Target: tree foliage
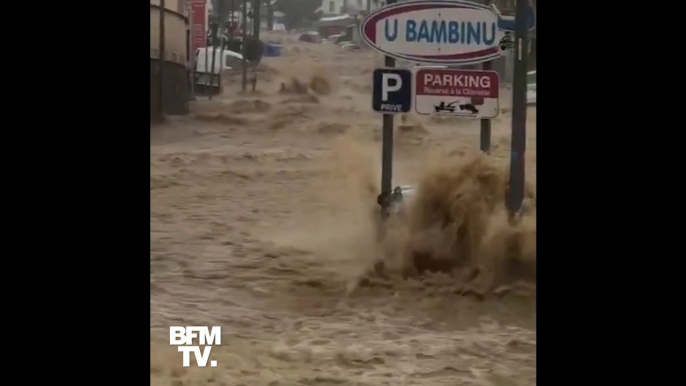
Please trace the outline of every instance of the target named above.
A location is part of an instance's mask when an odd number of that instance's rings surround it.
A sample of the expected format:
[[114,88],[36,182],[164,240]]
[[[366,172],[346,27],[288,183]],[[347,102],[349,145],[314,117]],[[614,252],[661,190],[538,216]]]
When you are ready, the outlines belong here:
[[316,11],[322,4],[322,0],[277,0],[274,5],[274,9],[283,13],[284,15],[284,23],[287,29],[296,28],[308,22],[313,22],[319,19],[321,13]]

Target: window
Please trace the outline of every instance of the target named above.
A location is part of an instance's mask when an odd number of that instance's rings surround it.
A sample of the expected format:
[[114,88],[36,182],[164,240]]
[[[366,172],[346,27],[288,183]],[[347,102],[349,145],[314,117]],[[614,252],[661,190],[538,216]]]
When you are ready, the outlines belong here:
[[329,13],[335,13],[335,3],[336,2],[333,1],[329,2]]

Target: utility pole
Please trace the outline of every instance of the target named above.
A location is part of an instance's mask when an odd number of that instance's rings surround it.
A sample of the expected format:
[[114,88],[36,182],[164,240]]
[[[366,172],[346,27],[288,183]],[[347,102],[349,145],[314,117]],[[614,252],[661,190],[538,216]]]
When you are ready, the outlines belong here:
[[190,65],[190,80],[191,100],[195,100],[195,71],[196,61],[195,57],[194,36],[194,7],[190,5],[189,20],[189,36],[188,53]]
[[256,71],[258,60],[261,56],[260,50],[261,46],[259,41],[261,25],[261,2],[264,0],[253,0],[253,30],[251,56],[251,61],[253,61],[251,66],[253,71],[252,74],[252,91],[254,92],[256,88],[257,78],[257,73]]
[[253,5],[254,3],[253,16],[253,37],[257,48],[257,43],[259,40],[260,31],[261,23],[261,0],[254,0]]
[[246,65],[247,47],[247,0],[243,0],[242,19],[241,27],[242,33],[241,46],[242,50],[242,90],[244,93],[247,89],[247,67]]
[[[212,100],[213,89],[215,77],[215,73],[216,53],[217,49],[216,45],[218,24],[217,21],[217,13],[214,13],[215,19],[211,25],[212,30],[211,35],[212,58],[212,62],[210,78],[210,85],[209,100]],[[223,60],[220,58],[220,62]]]
[[231,1],[230,6],[230,14],[229,35],[229,39],[232,43],[233,45],[234,35],[234,29],[236,24],[236,20],[234,19],[235,11],[235,0],[229,0]]
[[215,35],[215,39],[218,39],[220,45],[219,50],[220,56],[219,54],[220,61],[218,79],[218,92],[221,92],[222,88],[222,73],[225,65],[224,54],[223,56],[224,46],[224,33],[227,15],[226,8],[226,0],[219,0],[217,6],[217,25],[218,31]]
[[164,87],[164,73],[165,51],[165,0],[160,0],[160,9],[159,52],[159,114],[161,120],[164,113],[163,97]]
[[527,71],[529,15],[528,14],[529,0],[516,0],[514,55],[515,62],[514,67],[512,105],[512,128],[509,188],[506,201],[511,220],[517,218],[523,202],[525,186],[525,155],[527,134],[526,133],[526,116],[527,112],[526,99],[526,79]]
[[272,1],[274,0],[266,0],[267,10],[267,27],[268,31],[272,31],[273,29],[273,6]]

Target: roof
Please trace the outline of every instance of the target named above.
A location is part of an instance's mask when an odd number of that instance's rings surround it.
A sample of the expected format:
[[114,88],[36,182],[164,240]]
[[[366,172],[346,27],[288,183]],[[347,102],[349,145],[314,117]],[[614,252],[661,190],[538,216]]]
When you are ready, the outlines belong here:
[[356,19],[352,16],[346,14],[338,16],[322,18],[316,23],[320,26],[346,26]]
[[343,15],[336,16],[330,17],[322,18],[318,21],[332,21],[345,20],[350,18],[354,18],[352,16],[345,14]]

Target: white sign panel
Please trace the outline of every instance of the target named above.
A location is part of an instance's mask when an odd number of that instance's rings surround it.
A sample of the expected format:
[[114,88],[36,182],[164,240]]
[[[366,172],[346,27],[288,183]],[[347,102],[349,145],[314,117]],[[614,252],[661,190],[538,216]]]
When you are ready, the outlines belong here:
[[462,0],[452,1],[412,1],[386,6],[366,17],[361,26],[362,37],[372,48],[386,55],[410,61],[432,63],[470,64],[488,61],[498,58],[507,47],[504,43],[505,31],[498,26],[503,22],[490,7]]

